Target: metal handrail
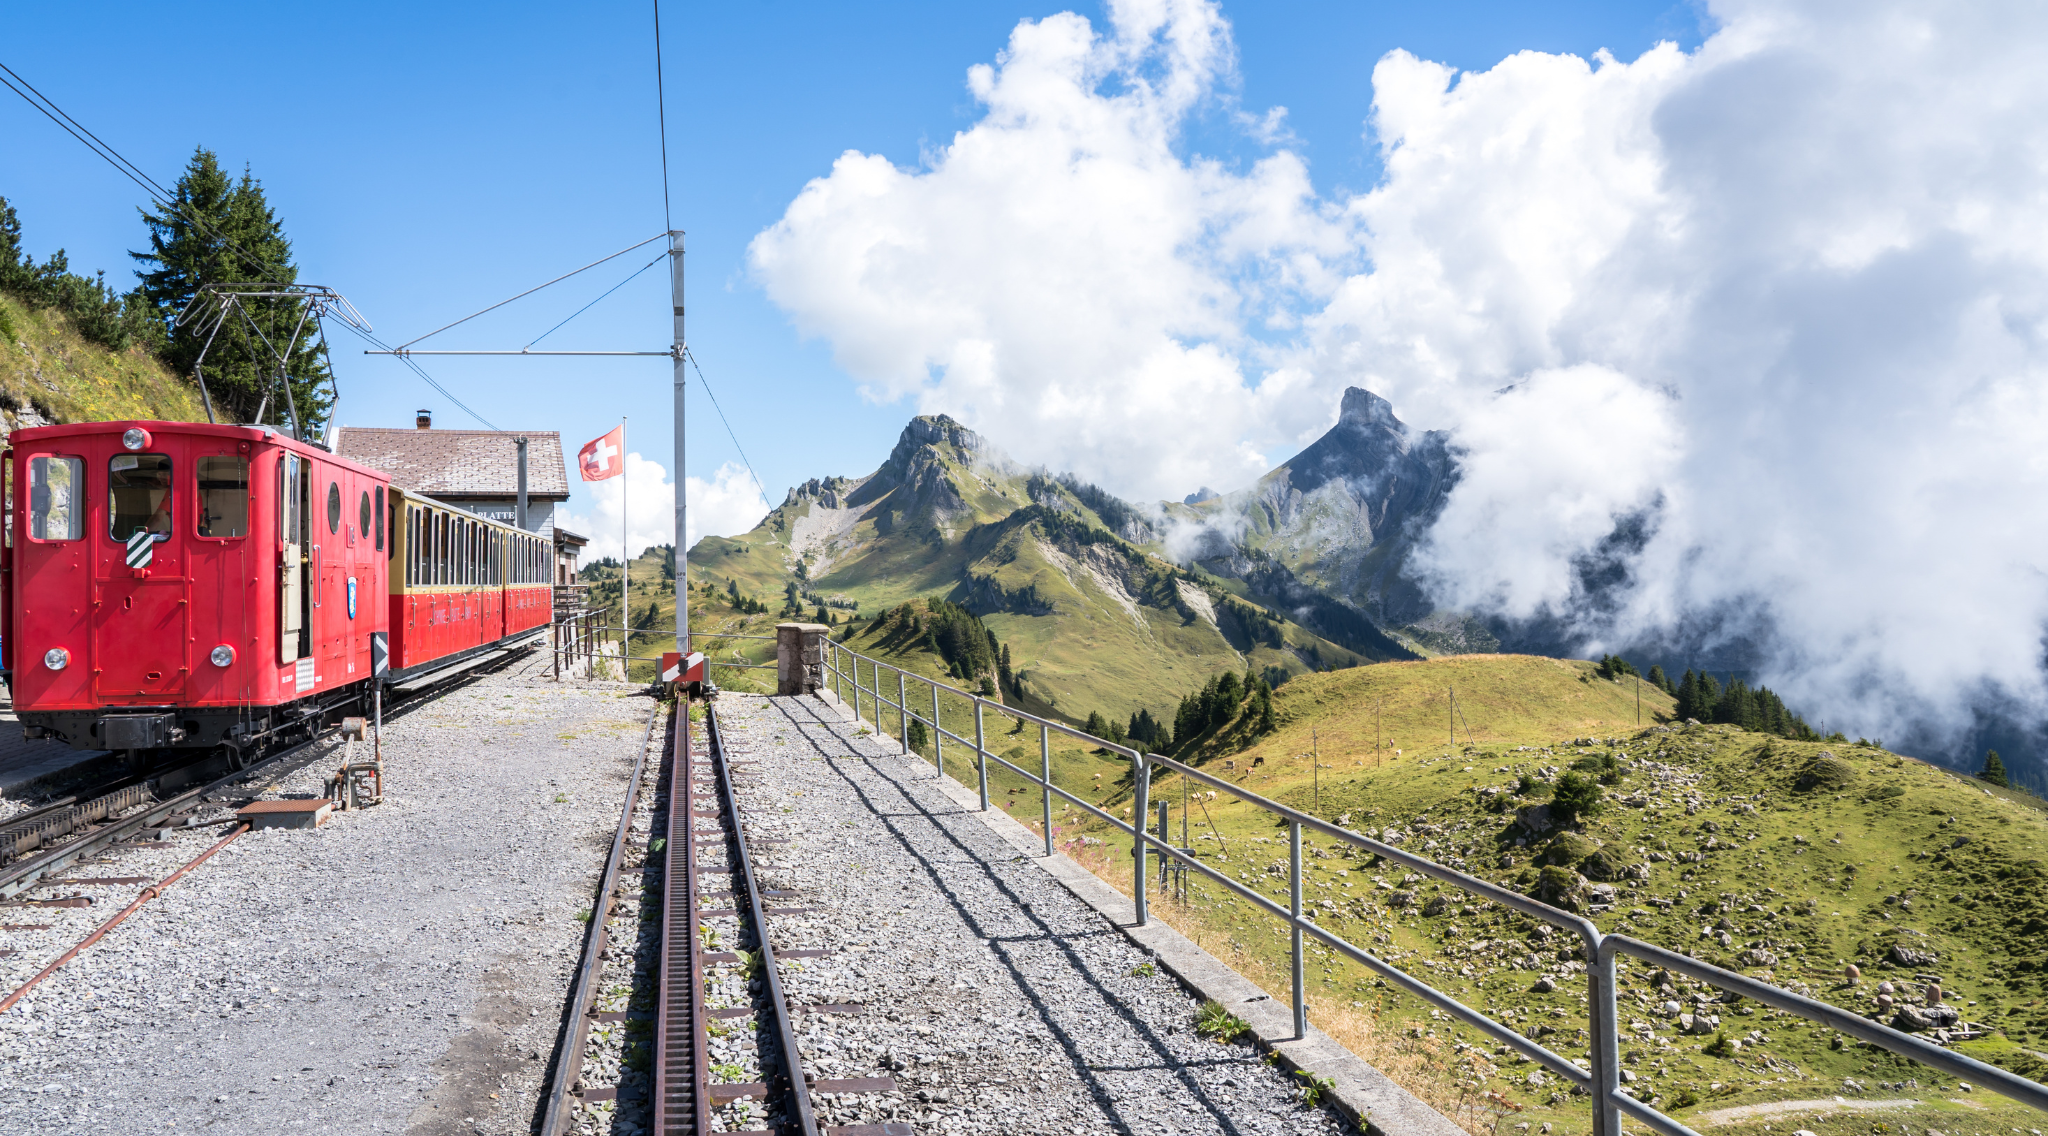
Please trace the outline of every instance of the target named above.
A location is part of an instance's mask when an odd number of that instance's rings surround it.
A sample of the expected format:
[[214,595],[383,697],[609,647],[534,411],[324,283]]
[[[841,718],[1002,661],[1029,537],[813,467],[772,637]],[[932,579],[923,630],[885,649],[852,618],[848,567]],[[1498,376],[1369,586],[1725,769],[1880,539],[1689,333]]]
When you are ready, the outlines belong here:
[[[834,693],[843,702],[850,682],[856,720],[863,693],[871,700],[878,730],[884,705],[897,711],[902,752],[909,754],[907,721],[919,721],[933,729],[935,769],[944,774],[943,738],[972,747],[977,756],[981,811],[988,811],[987,764],[990,759],[1041,786],[1045,853],[1052,855],[1052,797],[1056,794],[1132,838],[1134,915],[1139,925],[1148,923],[1146,854],[1148,846],[1288,924],[1292,938],[1292,1000],[1297,1040],[1307,1033],[1302,938],[1310,936],[1489,1037],[1521,1053],[1595,1097],[1593,1136],[1622,1136],[1622,1113],[1666,1136],[1699,1136],[1692,1129],[1634,1097],[1621,1084],[1616,958],[1623,953],[1835,1029],[2048,1112],[2048,1087],[1844,1010],[1624,935],[1602,933],[1593,921],[1301,812],[1163,755],[1147,754],[865,655],[827,637],[833,654],[827,665]],[[1310,829],[1579,936],[1584,946],[1589,988],[1590,1069],[1554,1052],[1316,924],[1302,912],[1302,832]],[[1220,872],[1146,830],[1147,799],[1154,766],[1214,787],[1288,821],[1290,836],[1290,902],[1286,907]],[[1055,731],[1098,749],[1124,754],[1132,763],[1133,820],[1129,823],[1052,783],[1049,737]],[[1041,770],[1025,770],[986,748],[982,714],[987,708],[1040,727]],[[978,737],[970,741],[940,724],[938,698],[941,690],[971,701]],[[930,719],[908,706],[907,683],[912,677],[932,688],[933,710]],[[897,673],[897,698],[892,702],[881,689],[884,668]],[[871,666],[870,686],[860,686],[861,662]]]

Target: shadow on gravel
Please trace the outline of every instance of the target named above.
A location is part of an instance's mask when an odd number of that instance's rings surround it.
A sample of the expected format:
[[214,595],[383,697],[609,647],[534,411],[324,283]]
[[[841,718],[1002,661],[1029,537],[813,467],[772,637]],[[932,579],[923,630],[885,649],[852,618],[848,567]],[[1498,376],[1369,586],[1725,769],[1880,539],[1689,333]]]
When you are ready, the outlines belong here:
[[[838,730],[844,723],[831,722],[803,700],[777,697],[769,699],[881,821],[905,851],[915,858],[972,931],[992,947],[1047,1029],[1057,1038],[1075,1073],[1101,1109],[1122,1133],[1134,1132],[1112,1090],[1094,1074],[1099,1071],[1135,1071],[1148,1068],[1169,1070],[1225,1133],[1236,1135],[1246,1131],[1187,1070],[1191,1064],[1242,1065],[1243,1058],[1192,1063],[1175,1055],[1152,1026],[1101,983],[1085,959],[1071,945],[1072,936],[1055,932],[997,872],[985,853],[970,846],[944,822],[944,817],[921,804],[899,776],[879,767],[872,757],[861,753]],[[1083,1055],[1075,1037],[1057,1023],[1031,981],[1004,946],[1048,942],[1060,951],[1077,977],[1095,989],[1103,1000],[1156,1055],[1153,1065],[1092,1065]],[[916,848],[898,818],[921,818],[972,862],[975,868],[986,882],[1013,905],[1021,918],[1038,927],[1038,934],[1008,935],[989,934],[937,864]],[[849,757],[862,761],[870,770],[894,786],[913,812],[888,812],[836,762]],[[801,702],[815,724],[827,727],[848,752],[832,754],[791,710],[790,703]],[[1021,856],[995,833],[982,830],[1001,843],[1002,863]],[[966,812],[955,806],[950,815],[963,817]],[[1138,1117],[1147,1129],[1155,1125]]]

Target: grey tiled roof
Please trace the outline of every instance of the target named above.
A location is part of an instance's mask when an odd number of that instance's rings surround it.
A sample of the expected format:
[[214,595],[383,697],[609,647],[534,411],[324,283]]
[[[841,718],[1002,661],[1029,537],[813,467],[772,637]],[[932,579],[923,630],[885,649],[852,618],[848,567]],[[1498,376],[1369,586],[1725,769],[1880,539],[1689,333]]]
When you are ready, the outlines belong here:
[[341,427],[335,446],[338,455],[390,474],[397,485],[429,495],[449,497],[515,496],[517,491],[517,436],[528,437],[528,497],[568,498],[569,488],[560,435],[554,431],[527,431],[522,434],[464,430],[368,428]]

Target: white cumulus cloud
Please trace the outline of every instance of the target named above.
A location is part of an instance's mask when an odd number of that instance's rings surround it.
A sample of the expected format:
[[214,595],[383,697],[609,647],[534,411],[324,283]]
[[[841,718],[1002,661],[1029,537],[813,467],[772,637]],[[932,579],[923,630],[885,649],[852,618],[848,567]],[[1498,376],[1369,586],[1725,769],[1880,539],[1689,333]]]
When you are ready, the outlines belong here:
[[[2048,718],[2041,657],[2048,610],[2048,528],[2029,522],[2048,482],[2048,92],[2048,6],[2007,0],[1932,8],[1890,0],[1719,0],[1708,5],[1714,31],[1694,52],[1663,44],[1630,61],[1523,52],[1467,74],[1399,51],[1378,60],[1363,141],[1382,152],[1382,181],[1355,198],[1318,195],[1277,111],[1235,106],[1231,31],[1214,3],[1113,3],[1100,26],[1071,13],[1020,23],[997,60],[968,72],[981,117],[910,169],[848,151],[751,246],[755,278],[871,394],[957,415],[1024,459],[1072,468],[1134,498],[1240,486],[1261,470],[1260,455],[1326,427],[1346,385],[1376,389],[1414,426],[1450,430],[1465,474],[1418,561],[1445,604],[1567,621],[1592,649],[1655,638],[1700,651],[1735,633],[1761,645],[1765,679],[1814,716],[1876,734],[1912,722],[1962,728],[1979,707]],[[1203,108],[1222,108],[1265,156],[1241,167],[1187,153],[1186,125]],[[1613,604],[1577,603],[1580,569],[1624,518],[1637,521]]]
[[[666,467],[635,452],[627,454],[623,476],[581,484],[590,499],[587,514],[560,510],[557,524],[591,540],[584,553],[585,562],[608,556],[617,557],[624,546],[636,557],[651,546],[673,544],[675,488]],[[752,529],[771,508],[744,465],[728,462],[721,465],[710,481],[688,477],[687,543],[692,547],[704,535],[732,536]],[[630,511],[630,524],[622,523]]]

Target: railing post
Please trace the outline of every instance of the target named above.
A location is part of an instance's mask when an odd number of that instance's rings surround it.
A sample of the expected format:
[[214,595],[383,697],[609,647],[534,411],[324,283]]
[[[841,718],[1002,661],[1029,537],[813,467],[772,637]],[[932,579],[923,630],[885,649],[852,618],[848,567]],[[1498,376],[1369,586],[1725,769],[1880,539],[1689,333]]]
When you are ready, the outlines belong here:
[[[1156,803],[1157,829],[1161,842],[1170,844],[1169,827],[1169,803],[1163,800]],[[1161,874],[1160,885],[1163,894],[1167,893],[1168,877],[1172,859],[1162,854],[1160,858],[1160,870]]]
[[1149,804],[1149,774],[1148,763],[1143,755],[1132,753],[1135,793],[1132,825],[1134,869],[1133,888],[1135,923],[1143,926],[1149,922],[1147,899],[1147,866],[1145,840],[1145,819]]
[[1592,1091],[1594,1107],[1593,1136],[1623,1136],[1620,1110],[1614,1096],[1620,1089],[1620,1062],[1616,999],[1616,960],[1613,952],[1602,950],[1596,943],[1588,945],[1589,1023],[1592,1035],[1591,1057]]
[[943,752],[943,734],[940,728],[939,684],[935,680],[931,682],[932,702],[932,722],[935,752],[935,762],[940,778],[944,777]]
[[1299,821],[1290,821],[1290,881],[1292,1000],[1296,1040],[1305,1039],[1307,1024],[1304,984],[1303,932],[1300,926],[1302,915],[1302,829]]
[[902,754],[907,756],[910,752],[908,739],[907,682],[905,674],[900,668],[896,668],[899,680],[899,698],[896,705],[899,712],[899,736]]
[[1041,765],[1043,824],[1043,841],[1046,855],[1050,857],[1054,850],[1051,821],[1051,773],[1049,735],[1049,727],[1041,724]]
[[978,779],[981,811],[986,812],[989,808],[988,785],[984,725],[984,703],[977,695],[974,705]]

